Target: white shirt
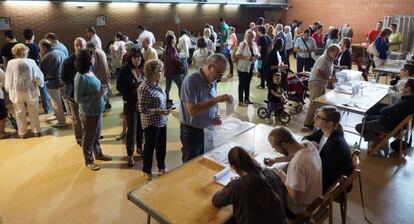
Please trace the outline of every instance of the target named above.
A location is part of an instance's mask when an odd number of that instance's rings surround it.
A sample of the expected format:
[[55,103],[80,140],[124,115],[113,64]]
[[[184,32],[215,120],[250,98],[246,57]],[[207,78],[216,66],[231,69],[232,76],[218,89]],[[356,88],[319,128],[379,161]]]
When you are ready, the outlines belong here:
[[102,45],[101,40],[97,34],[94,34],[91,38],[91,42],[94,43],[95,47],[99,49],[102,49]]
[[205,39],[206,43],[206,45],[207,49],[213,52],[215,52],[215,46],[211,40],[212,39],[210,39],[206,37],[202,37]]
[[290,32],[286,33],[285,34],[287,38],[286,49],[287,50],[289,50],[293,48],[293,42],[292,33]]
[[149,31],[145,30],[143,31],[142,31],[138,37],[137,41],[139,46],[142,47],[142,41],[146,38],[150,39],[149,40],[149,46],[152,46],[156,41],[153,33]]
[[0,67],[0,99],[4,99],[4,94],[2,90],[2,86],[3,88],[5,84],[5,75],[2,69]]
[[[250,72],[251,66],[253,64],[257,64],[253,61],[254,62],[247,60],[239,59],[239,60],[237,64],[237,70],[243,72]],[[245,56],[252,57],[252,55],[248,45],[246,41],[243,41],[239,46],[236,52],[236,55],[240,55]],[[257,45],[254,41],[252,47],[254,56],[260,57],[260,53],[258,50]]]
[[[5,75],[5,88],[8,93],[9,91],[9,98],[12,103],[18,103],[28,101],[32,101],[37,100],[39,95],[39,91],[38,86],[43,87],[44,85],[44,75],[39,68],[34,60],[26,58],[17,58],[9,61]],[[36,85],[33,84],[36,82]]]
[[296,153],[290,162],[288,166],[287,174],[286,179],[286,186],[296,191],[304,192],[304,207],[302,207],[295,202],[292,198],[288,197],[288,205],[292,212],[297,214],[304,209],[311,203],[319,196],[322,195],[322,163],[317,149],[314,144],[306,140],[301,143],[306,144],[307,148],[301,150]]
[[190,54],[189,55],[189,50],[191,47],[191,41],[187,34],[183,34],[179,39],[178,43],[177,48],[179,51],[179,57],[182,58],[189,58]]
[[192,61],[195,68],[196,69],[200,68],[207,64],[207,60],[208,56],[209,56],[214,53],[206,48],[200,48],[202,49],[197,49],[193,54],[193,59]]
[[319,147],[319,151],[322,149],[326,142],[328,138],[327,136],[323,135],[321,139],[320,138]]

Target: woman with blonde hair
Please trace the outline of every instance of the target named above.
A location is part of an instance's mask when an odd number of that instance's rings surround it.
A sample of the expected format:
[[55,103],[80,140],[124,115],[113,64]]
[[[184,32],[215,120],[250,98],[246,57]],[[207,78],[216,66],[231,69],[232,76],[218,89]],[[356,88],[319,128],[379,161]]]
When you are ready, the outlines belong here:
[[158,176],[166,173],[165,159],[166,155],[167,126],[168,120],[168,115],[172,109],[167,107],[167,103],[166,105],[167,98],[165,93],[160,86],[159,83],[161,77],[164,73],[164,65],[160,60],[154,59],[146,62],[144,66],[145,81],[142,82],[138,88],[138,109],[141,114],[141,124],[144,131],[144,137],[145,139],[143,155],[143,167],[144,177],[148,180],[152,180],[152,163],[154,151],[156,151],[156,155],[158,170]]
[[9,61],[5,75],[5,88],[9,95],[10,100],[13,104],[15,112],[18,129],[18,135],[21,139],[27,136],[26,107],[26,105],[29,116],[32,129],[35,137],[41,136],[40,129],[40,125],[38,113],[38,104],[39,92],[38,87],[44,87],[44,76],[34,60],[27,58],[28,54],[29,48],[23,44],[19,43],[12,48],[12,52],[15,58]]
[[244,41],[240,43],[240,44],[236,52],[236,56],[239,60],[237,64],[237,69],[239,77],[239,83],[238,87],[239,97],[239,106],[247,107],[248,105],[253,103],[249,100],[250,84],[253,74],[254,69],[255,70],[255,63],[260,56],[260,54],[256,43],[254,40],[255,36],[253,31],[249,29],[246,31]]

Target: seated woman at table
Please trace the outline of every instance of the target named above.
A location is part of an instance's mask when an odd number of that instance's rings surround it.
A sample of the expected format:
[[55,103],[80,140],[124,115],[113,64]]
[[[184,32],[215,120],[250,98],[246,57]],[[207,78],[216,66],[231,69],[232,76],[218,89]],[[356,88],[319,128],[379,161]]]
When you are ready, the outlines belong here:
[[[402,96],[399,102],[389,106],[384,107],[379,110],[378,114],[373,114],[373,111],[366,117],[364,129],[362,136],[364,137],[365,141],[369,141],[369,146],[370,146],[380,141],[382,133],[387,133],[394,129],[400,123],[409,115],[414,114],[414,79],[408,79],[406,82],[402,91]],[[362,130],[363,123],[358,123],[355,128],[360,134]],[[383,149],[386,156],[388,153],[388,148]]]
[[228,223],[248,224],[253,223],[269,224],[280,223],[286,223],[286,217],[285,213],[286,203],[286,192],[280,179],[273,172],[268,169],[262,169],[258,163],[241,147],[234,147],[229,151],[228,158],[230,165],[240,177],[232,180],[229,184],[215,194],[212,199],[213,206],[220,208],[232,204],[233,206],[233,217]]
[[336,107],[330,106],[324,106],[319,109],[315,115],[314,120],[315,127],[320,129],[305,137],[304,139],[318,143],[322,165],[323,193],[343,175],[349,176],[354,169],[353,166],[351,154],[349,147],[344,137],[343,129],[340,123],[341,114]]

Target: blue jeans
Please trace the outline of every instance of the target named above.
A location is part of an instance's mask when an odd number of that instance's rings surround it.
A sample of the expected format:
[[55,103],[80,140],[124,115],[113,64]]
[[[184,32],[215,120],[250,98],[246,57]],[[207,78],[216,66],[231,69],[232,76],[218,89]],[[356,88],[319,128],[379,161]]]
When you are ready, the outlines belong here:
[[181,152],[182,150],[182,159],[183,163],[184,163],[200,155],[204,154],[204,133],[203,129],[195,128],[181,123],[180,126],[180,138],[182,145]]
[[50,103],[49,100],[48,91],[46,85],[45,85],[42,87],[39,86],[40,96],[41,94],[42,106],[43,108],[45,113],[50,113],[51,111]]
[[297,73],[299,73],[303,71],[303,69],[306,71],[310,72],[311,68],[313,65],[312,61],[314,60],[311,58],[303,58],[299,56],[297,58]]
[[181,74],[177,74],[170,77],[166,77],[166,87],[165,91],[167,100],[170,99],[169,94],[171,88],[172,82],[173,80],[176,84],[178,89],[178,96],[180,97],[181,84],[182,84]]
[[271,118],[273,111],[276,115],[277,111],[276,111],[279,105],[279,103],[274,102],[270,102],[270,100],[267,105],[267,111],[268,109],[267,118],[269,119]]
[[188,74],[188,58],[180,58],[180,62],[183,67],[184,67],[185,71],[182,75],[182,79],[183,78]]

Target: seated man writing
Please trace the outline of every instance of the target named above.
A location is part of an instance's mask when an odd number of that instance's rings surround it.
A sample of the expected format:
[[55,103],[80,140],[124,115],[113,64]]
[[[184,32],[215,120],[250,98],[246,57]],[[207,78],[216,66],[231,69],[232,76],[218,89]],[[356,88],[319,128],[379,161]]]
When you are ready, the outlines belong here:
[[[408,79],[405,84],[402,90],[402,96],[399,102],[392,105],[381,108],[377,114],[373,112],[369,113],[369,115],[366,119],[364,130],[362,135],[366,141],[369,141],[369,145],[373,145],[381,140],[381,133],[387,133],[391,131],[396,127],[408,116],[414,113],[414,79]],[[363,123],[358,123],[355,128],[360,134],[362,130]],[[387,156],[388,153],[388,149],[383,150]]]
[[[286,187],[288,194],[288,206],[290,211],[297,215],[307,207],[315,199],[322,194],[322,162],[315,144],[306,140],[299,143],[293,136],[289,129],[285,127],[278,126],[269,133],[268,140],[272,147],[278,152],[291,159],[286,173],[277,169],[274,170],[275,174],[278,175]],[[294,218],[289,213],[290,218]]]

